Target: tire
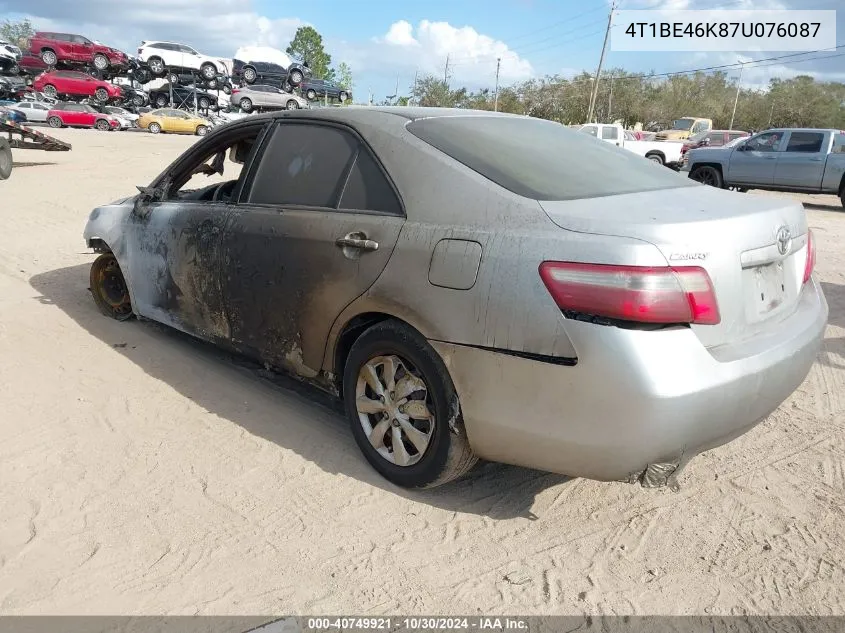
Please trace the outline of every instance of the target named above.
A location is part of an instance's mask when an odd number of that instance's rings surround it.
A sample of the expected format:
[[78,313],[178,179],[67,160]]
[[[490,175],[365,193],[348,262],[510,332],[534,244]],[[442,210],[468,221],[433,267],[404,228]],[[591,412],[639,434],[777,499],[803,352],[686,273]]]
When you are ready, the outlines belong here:
[[8,141],[4,138],[0,138],[0,180],[5,180],[10,177],[13,167],[13,161],[11,149]]
[[701,166],[693,169],[690,173],[689,177],[694,180],[700,183],[718,188],[724,188],[724,181],[721,172],[712,166]]
[[173,85],[179,85],[179,75],[176,73],[171,72],[167,74],[167,81]]
[[250,67],[248,67],[243,70],[243,78],[246,84],[254,84],[257,78],[257,74],[256,70]]
[[164,76],[166,72],[166,67],[163,61],[160,57],[152,57],[148,60],[147,64],[149,68],[152,75],[159,77]]
[[294,99],[290,99],[286,102],[286,106],[285,106],[287,110],[294,110],[299,109],[299,103]]
[[344,103],[348,98],[348,96],[346,92],[343,91],[339,93],[339,95],[338,99],[340,103]]
[[[435,487],[457,478],[469,471],[477,460],[470,447],[462,423],[456,390],[443,361],[420,334],[405,324],[388,319],[366,330],[353,345],[343,371],[344,406],[357,444],[370,464],[383,476],[394,484],[408,488]],[[384,378],[384,369],[389,366],[388,359],[392,361],[395,381],[393,392],[397,401],[406,404],[392,406],[393,413],[398,415],[407,404],[422,403],[414,407],[417,413],[413,419],[406,413],[401,413],[404,422],[389,418],[378,418],[385,413],[359,411],[359,398],[365,398],[376,407],[384,407],[373,396],[374,392],[370,381],[364,379],[367,366],[374,368],[375,380],[384,392],[391,385]],[[402,440],[403,453],[397,454],[392,445],[397,435]],[[377,448],[369,439],[370,435],[381,445]],[[409,433],[415,433],[416,441],[411,443]]]
[[253,104],[251,100],[245,97],[246,98],[241,99],[239,103],[239,107],[242,111],[247,113],[252,112],[253,108]]
[[218,83],[217,79],[213,79],[206,82],[206,86],[208,89],[215,90],[218,88]]
[[148,127],[149,132],[153,134],[158,134],[161,132],[161,128],[160,124],[156,122],[152,122]]
[[58,93],[56,88],[52,84],[48,84],[43,87],[42,92],[49,97],[54,98],[58,98]]
[[109,122],[104,119],[98,119],[95,123],[94,127],[100,131],[107,131],[111,129]]
[[133,316],[131,301],[128,288],[117,261],[112,253],[102,253],[93,263],[90,271],[89,280],[90,289],[96,306],[103,314],[120,321],[125,321]]
[[845,208],[845,187],[843,187],[840,192],[840,198],[843,208]]
[[210,105],[211,107],[211,102],[209,98],[205,97],[200,97],[202,98],[199,98],[197,103],[199,108],[205,110],[209,109]]
[[290,83],[294,86],[298,86],[303,82],[304,76],[301,70],[297,69],[294,69],[289,72],[288,79]]
[[231,95],[232,91],[232,87],[228,83],[223,85],[222,90],[226,95]]
[[10,73],[13,75],[17,75],[20,74],[21,68],[20,70],[20,66],[16,63],[13,63],[13,64],[10,69]]
[[167,106],[169,102],[168,98],[163,95],[158,95],[155,102],[158,108],[163,108]]
[[132,76],[138,83],[143,84],[148,83],[151,79],[151,74],[145,70],[141,69],[134,72]]
[[56,53],[50,49],[46,49],[41,52],[41,58],[44,63],[49,67],[53,67],[57,64],[58,60]]
[[106,70],[110,65],[109,59],[105,55],[99,54],[95,54],[93,58],[93,64],[95,68],[101,71]]
[[196,129],[195,134],[198,136],[204,136],[208,133],[209,129],[208,126],[204,125],[199,125]]
[[109,99],[108,91],[104,88],[97,88],[95,91],[95,96],[97,100],[104,103],[108,101]]
[[208,62],[202,64],[200,68],[200,73],[204,79],[208,80],[216,78],[217,74],[217,68],[212,64]]
[[306,94],[307,99],[312,100],[312,101],[316,99],[316,91],[312,89],[307,89]]
[[666,164],[663,158],[660,154],[647,154],[646,158],[658,164],[662,165]]
[[62,128],[63,124],[60,118],[56,116],[53,116],[48,118],[48,123],[50,127],[55,128]]
[[144,98],[140,95],[134,95],[131,100],[132,105],[136,107],[142,107],[144,104]]

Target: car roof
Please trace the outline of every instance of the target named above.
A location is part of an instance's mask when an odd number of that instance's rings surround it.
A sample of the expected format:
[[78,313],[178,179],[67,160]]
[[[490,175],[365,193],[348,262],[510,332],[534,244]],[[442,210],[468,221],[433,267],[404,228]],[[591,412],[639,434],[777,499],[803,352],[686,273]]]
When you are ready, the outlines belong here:
[[528,116],[481,110],[450,108],[421,107],[407,106],[358,106],[354,106],[322,108],[311,110],[281,111],[258,114],[252,117],[273,118],[280,118],[294,116],[309,118],[353,123],[357,121],[365,122],[372,122],[376,119],[382,119],[385,123],[396,122],[403,126],[408,121],[423,119],[454,117],[469,117],[530,118]]
[[822,133],[831,132],[835,134],[840,134],[843,132],[834,128],[800,128],[797,127],[793,128],[771,128],[759,131],[762,133],[777,132],[782,133],[795,131],[806,132],[817,132]]

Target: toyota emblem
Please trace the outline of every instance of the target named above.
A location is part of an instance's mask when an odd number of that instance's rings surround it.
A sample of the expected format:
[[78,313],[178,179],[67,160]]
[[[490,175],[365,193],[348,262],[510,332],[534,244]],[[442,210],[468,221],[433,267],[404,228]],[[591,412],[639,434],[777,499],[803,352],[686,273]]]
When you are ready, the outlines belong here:
[[781,255],[786,255],[790,250],[792,238],[789,228],[785,226],[783,226],[777,231],[776,238],[778,250]]

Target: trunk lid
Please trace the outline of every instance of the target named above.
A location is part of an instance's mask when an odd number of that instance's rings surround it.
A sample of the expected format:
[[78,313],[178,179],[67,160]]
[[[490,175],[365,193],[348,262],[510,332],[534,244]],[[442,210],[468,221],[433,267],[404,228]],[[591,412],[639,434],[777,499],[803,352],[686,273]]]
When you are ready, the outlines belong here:
[[807,247],[807,226],[805,210],[800,203],[783,198],[742,194],[702,186],[568,201],[540,201],[541,206],[555,224],[567,230],[640,239],[656,246],[671,266],[699,266],[707,271],[713,283],[722,320],[718,325],[693,325],[693,329],[706,347],[716,347],[742,341],[772,327],[795,310],[802,287]]

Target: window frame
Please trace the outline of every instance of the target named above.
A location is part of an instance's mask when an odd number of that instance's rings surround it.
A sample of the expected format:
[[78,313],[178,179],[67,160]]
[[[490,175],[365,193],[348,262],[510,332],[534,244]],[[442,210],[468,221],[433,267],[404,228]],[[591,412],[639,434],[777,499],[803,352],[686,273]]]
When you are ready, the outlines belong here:
[[[782,151],[785,153],[803,155],[810,155],[822,153],[825,146],[825,141],[828,134],[822,131],[810,130],[791,130]],[[789,148],[795,135],[803,135],[808,134],[818,135],[821,137],[818,150],[812,151],[802,151],[790,150]]]
[[[286,209],[349,214],[358,214],[408,218],[404,201],[394,181],[390,176],[380,158],[372,147],[354,127],[338,122],[306,118],[301,118],[286,118],[276,121],[268,127],[259,143],[259,145],[236,197],[233,195],[232,204],[267,209],[275,209],[282,214]],[[255,181],[257,169],[273,137],[281,126],[300,125],[331,128],[351,134],[358,144],[358,149],[353,154],[339,180],[342,184],[334,207],[328,207],[313,205],[255,203],[247,201]],[[347,188],[352,171],[357,163],[358,157],[362,150],[367,152],[376,165],[381,174],[385,178],[398,202],[399,213],[374,210],[345,209],[339,206]]]
[[[601,130],[601,136],[600,140],[605,141],[619,141],[618,128],[612,125],[604,125]],[[614,136],[606,136],[606,132],[611,132]]]

